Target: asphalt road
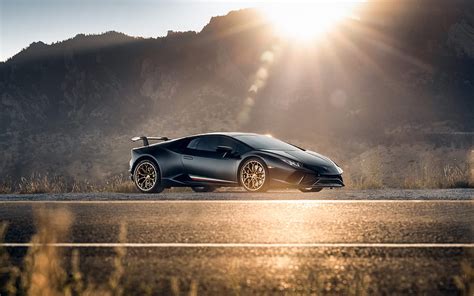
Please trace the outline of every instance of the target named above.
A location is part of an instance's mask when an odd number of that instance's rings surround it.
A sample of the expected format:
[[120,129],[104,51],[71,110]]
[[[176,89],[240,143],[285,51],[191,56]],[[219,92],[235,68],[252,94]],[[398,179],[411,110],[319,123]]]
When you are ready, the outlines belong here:
[[[65,266],[69,264],[72,249],[79,249],[82,272],[92,281],[103,284],[112,273],[117,246],[128,250],[124,258],[126,291],[131,294],[141,294],[148,289],[154,293],[166,294],[175,289],[178,282],[181,292],[196,288],[199,294],[243,294],[318,293],[334,295],[347,294],[459,294],[453,277],[465,275],[465,266],[474,264],[474,203],[472,191],[430,191],[398,192],[368,191],[366,200],[360,198],[361,193],[342,191],[339,199],[328,199],[336,193],[303,194],[292,192],[259,194],[225,193],[202,194],[178,193],[151,196],[99,194],[95,200],[93,194],[24,196],[0,196],[0,219],[9,225],[3,244],[16,264],[20,264],[32,237],[42,223],[52,228],[64,222],[63,214],[66,210],[73,223],[65,235],[52,245],[63,250]],[[126,241],[118,241],[120,224],[127,226]],[[38,222],[38,213],[45,212],[49,215],[44,222]]]

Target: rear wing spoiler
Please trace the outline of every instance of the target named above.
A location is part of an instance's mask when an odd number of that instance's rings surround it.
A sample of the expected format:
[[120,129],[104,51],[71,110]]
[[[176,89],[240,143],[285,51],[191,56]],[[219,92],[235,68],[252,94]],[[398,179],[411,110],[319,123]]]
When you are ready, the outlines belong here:
[[154,137],[140,136],[136,136],[138,137],[134,137],[131,139],[133,143],[134,142],[141,140],[143,141],[143,146],[147,146],[149,145],[149,141],[167,141],[170,139],[166,137]]

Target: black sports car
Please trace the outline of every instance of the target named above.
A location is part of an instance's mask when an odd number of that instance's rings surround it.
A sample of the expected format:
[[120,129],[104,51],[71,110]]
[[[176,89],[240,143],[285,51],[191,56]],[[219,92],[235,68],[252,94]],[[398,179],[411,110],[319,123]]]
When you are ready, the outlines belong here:
[[[130,169],[131,177],[139,190],[146,193],[161,192],[164,188],[177,187],[190,187],[197,192],[210,192],[219,187],[243,186],[247,191],[265,191],[269,188],[279,187],[290,188],[297,188],[304,192],[317,192],[326,187],[340,187],[345,186],[341,175],[343,171],[337,164],[328,158],[315,152],[309,151],[279,140],[269,136],[250,133],[208,133],[171,140],[165,137],[134,137],[131,141],[143,141],[143,147],[135,148],[131,151]],[[157,144],[149,145],[150,140],[164,141]]]

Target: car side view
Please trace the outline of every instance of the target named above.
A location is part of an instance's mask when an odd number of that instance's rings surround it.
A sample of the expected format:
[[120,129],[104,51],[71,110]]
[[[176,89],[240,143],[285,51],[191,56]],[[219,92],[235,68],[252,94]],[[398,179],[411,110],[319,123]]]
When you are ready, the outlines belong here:
[[[251,133],[228,133],[210,133],[189,136],[172,140],[165,137],[133,137],[132,141],[142,141],[144,146],[132,149],[131,153],[130,168],[131,177],[138,189],[145,193],[160,193],[164,188],[177,187],[190,187],[196,192],[211,192],[220,187],[242,187],[251,192],[263,192],[271,188],[296,188],[303,192],[317,192],[325,188],[343,187],[342,170],[337,164],[328,158],[318,153],[303,149],[270,136]],[[163,141],[150,146],[149,141]]]

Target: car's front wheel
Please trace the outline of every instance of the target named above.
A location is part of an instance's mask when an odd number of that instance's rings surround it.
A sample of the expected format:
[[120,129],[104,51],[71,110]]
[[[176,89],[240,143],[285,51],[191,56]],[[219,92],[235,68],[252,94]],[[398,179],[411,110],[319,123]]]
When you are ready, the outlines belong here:
[[246,160],[242,165],[239,173],[239,177],[240,183],[247,191],[254,192],[264,192],[268,190],[269,177],[268,176],[268,170],[264,162],[257,158],[251,158]]
[[157,165],[151,160],[146,159],[141,161],[136,165],[133,176],[135,184],[139,191],[146,193],[157,193],[162,192],[164,188],[161,184],[161,177],[159,169]]
[[319,192],[323,189],[321,188],[299,188],[300,191],[305,193],[310,192]]

